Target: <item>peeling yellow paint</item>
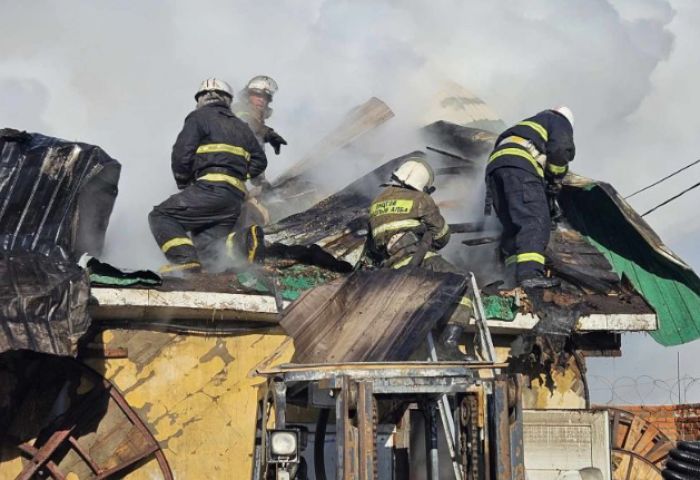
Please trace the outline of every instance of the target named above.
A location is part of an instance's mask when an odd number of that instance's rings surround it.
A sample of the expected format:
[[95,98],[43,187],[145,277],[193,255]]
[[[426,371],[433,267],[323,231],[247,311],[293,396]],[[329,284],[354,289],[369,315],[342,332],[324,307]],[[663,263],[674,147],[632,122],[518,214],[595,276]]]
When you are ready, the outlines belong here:
[[[551,373],[551,380],[549,384],[545,374],[542,374],[535,378],[531,379],[530,388],[523,389],[523,398],[524,408],[535,409],[586,409],[586,404],[585,395],[581,375],[578,369],[574,364],[573,358],[568,368],[561,370],[553,370]],[[554,382],[552,390],[549,388],[552,380]]]
[[[250,478],[257,391],[253,386],[260,383],[260,378],[248,378],[249,372],[279,347],[287,337],[279,335],[247,335],[226,337],[180,336],[164,333],[172,338],[154,336],[154,333],[125,335],[110,330],[102,335],[106,348],[127,348],[129,359],[90,359],[87,363],[107,378],[122,392],[129,403],[147,423],[161,445],[177,479],[196,478]],[[131,480],[159,478],[157,464],[150,462],[125,477]],[[290,347],[274,363],[288,362],[294,352]]]
[[0,480],[13,480],[21,473],[23,466],[21,457],[17,456],[15,450],[10,450],[3,447],[0,450]]

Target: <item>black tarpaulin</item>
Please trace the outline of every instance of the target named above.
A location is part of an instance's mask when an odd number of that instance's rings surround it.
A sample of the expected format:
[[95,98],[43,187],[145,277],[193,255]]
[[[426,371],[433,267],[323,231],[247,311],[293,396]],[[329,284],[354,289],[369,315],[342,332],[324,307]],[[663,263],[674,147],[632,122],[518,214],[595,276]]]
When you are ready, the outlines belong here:
[[87,311],[89,295],[89,281],[85,272],[75,263],[63,260],[56,255],[47,256],[40,254],[29,253],[16,256],[5,255],[0,257],[0,353],[10,350],[28,350],[59,355],[75,355],[75,347],[78,339],[87,331],[90,321]]
[[466,277],[457,274],[432,272],[421,268],[404,268],[399,270],[387,269],[355,272],[348,277],[325,284],[303,294],[285,313],[281,325],[294,340],[295,350],[293,362],[299,363],[375,362],[380,361],[405,361],[426,338],[427,334],[455,303],[467,286]]
[[87,272],[79,267],[76,260],[82,253],[88,252],[97,255],[101,252],[110,215],[116,198],[121,165],[98,147],[4,128],[0,133],[0,352],[23,349],[60,355],[74,355],[76,342],[88,329],[90,321],[87,311],[89,284]]
[[117,188],[121,166],[99,147],[77,142],[70,142],[38,134],[18,136],[16,131],[4,128],[0,133],[0,247],[1,251],[50,253],[58,247],[78,257],[84,252],[96,256],[101,254],[108,222],[117,194]]

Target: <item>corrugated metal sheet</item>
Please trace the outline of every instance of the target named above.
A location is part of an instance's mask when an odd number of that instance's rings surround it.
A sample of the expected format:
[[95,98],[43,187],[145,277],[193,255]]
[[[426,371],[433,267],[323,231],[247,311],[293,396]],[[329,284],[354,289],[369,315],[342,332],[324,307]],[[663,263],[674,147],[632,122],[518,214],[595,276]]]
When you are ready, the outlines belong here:
[[678,345],[700,338],[700,279],[693,270],[667,247],[649,226],[610,185],[581,177],[574,176],[567,181],[573,188],[566,188],[562,195],[561,202],[569,220],[574,227],[586,236],[588,240],[605,255],[616,273],[626,276],[632,284],[656,310],[659,320],[659,330],[650,334],[659,343],[666,346]]
[[446,121],[466,127],[481,129],[498,134],[508,127],[503,121],[486,103],[463,86],[449,80],[444,81],[423,112],[421,119],[425,125],[438,121]]

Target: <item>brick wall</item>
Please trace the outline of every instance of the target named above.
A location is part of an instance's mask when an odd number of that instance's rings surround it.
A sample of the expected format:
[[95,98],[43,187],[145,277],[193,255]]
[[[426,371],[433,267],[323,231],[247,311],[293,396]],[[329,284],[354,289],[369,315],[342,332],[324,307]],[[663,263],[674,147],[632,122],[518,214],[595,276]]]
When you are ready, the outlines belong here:
[[654,425],[666,435],[671,441],[688,440],[696,441],[700,440],[700,404],[684,404],[680,405],[661,405],[631,406],[615,406],[615,408],[627,411],[639,416]]

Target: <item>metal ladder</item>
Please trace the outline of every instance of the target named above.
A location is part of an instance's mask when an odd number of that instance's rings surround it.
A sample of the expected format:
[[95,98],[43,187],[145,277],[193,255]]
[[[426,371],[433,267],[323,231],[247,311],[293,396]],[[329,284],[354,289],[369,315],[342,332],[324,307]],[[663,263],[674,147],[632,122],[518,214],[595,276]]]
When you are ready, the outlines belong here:
[[[495,349],[490,331],[487,324],[481,294],[476,281],[474,274],[470,272],[470,281],[473,293],[475,308],[473,312],[478,332],[479,343],[479,347],[482,358],[489,362],[495,363],[496,359]],[[456,480],[463,480],[462,471],[457,457],[456,444],[456,430],[447,395],[442,395],[438,401],[438,405],[450,456],[451,457]],[[430,360],[434,362],[438,361],[433,335],[429,332],[427,338]]]

